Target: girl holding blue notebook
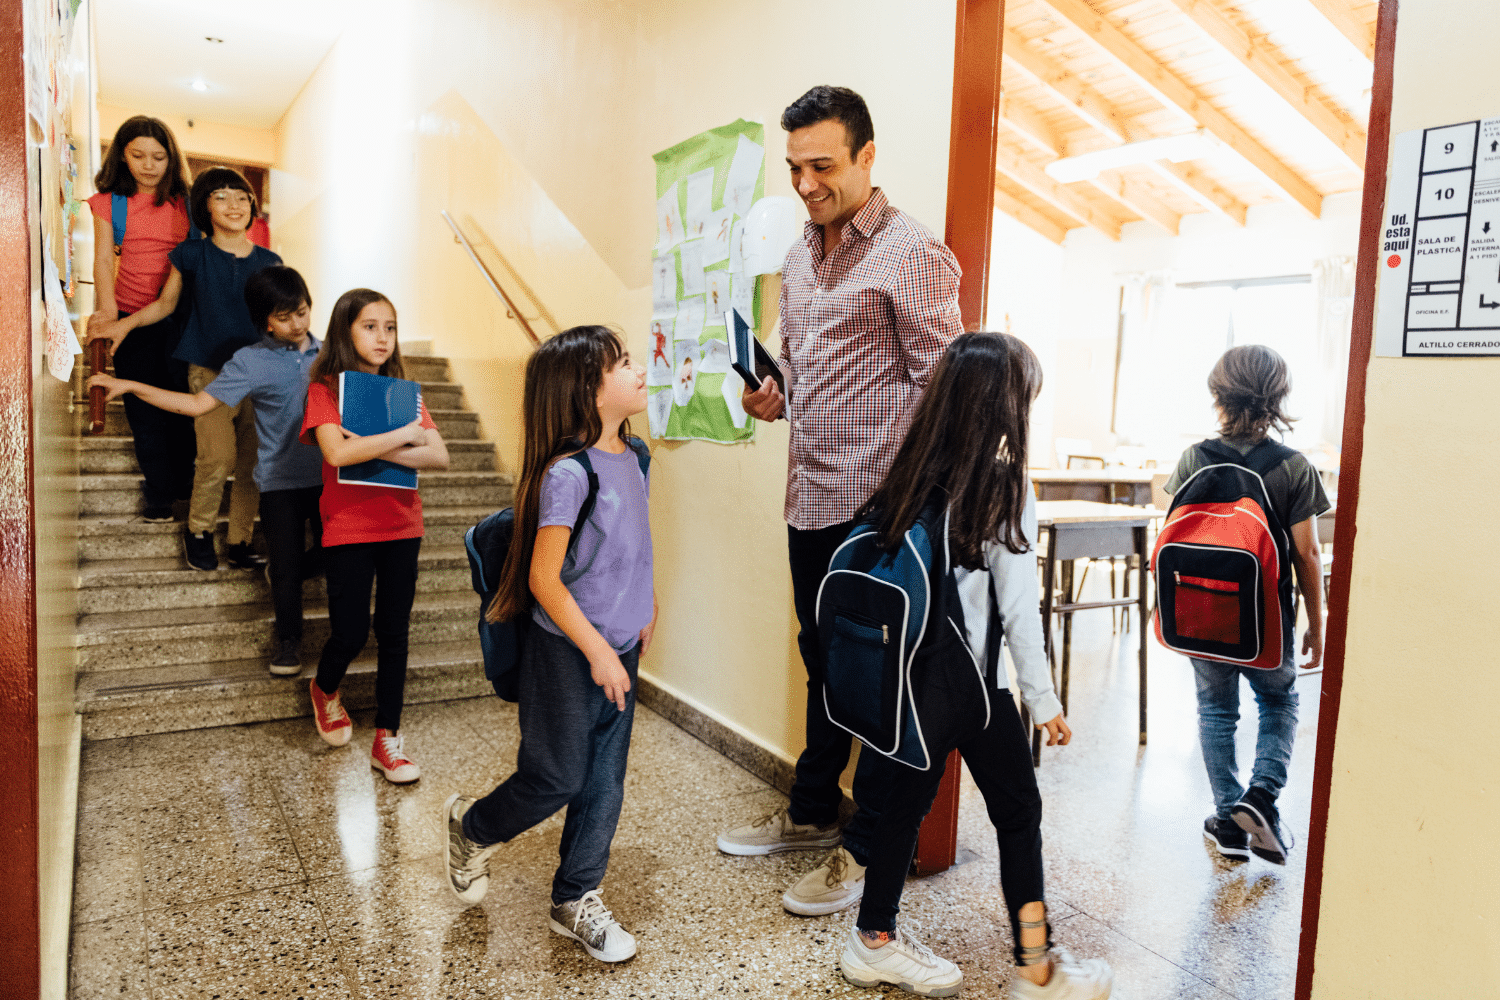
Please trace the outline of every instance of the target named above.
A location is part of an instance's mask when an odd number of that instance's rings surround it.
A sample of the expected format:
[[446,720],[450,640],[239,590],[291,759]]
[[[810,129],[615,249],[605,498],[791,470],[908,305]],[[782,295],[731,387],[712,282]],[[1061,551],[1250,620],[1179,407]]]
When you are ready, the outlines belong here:
[[375,726],[370,764],[395,784],[418,780],[420,769],[405,754],[399,728],[404,695],[410,613],[415,594],[418,552],[424,530],[420,497],[416,490],[341,481],[339,469],[378,459],[414,470],[443,470],[449,465],[445,443],[419,397],[415,419],[393,430],[361,437],[343,425],[340,404],[341,374],[352,371],[402,380],[404,374],[398,342],[395,308],[386,297],[370,289],[354,289],[342,295],[332,310],[325,344],[311,373],[301,439],[320,448],[323,456],[323,492],[320,500],[331,633],[310,688],[317,731],[328,744],[341,747],[351,741],[352,723],[340,700],[339,688],[348,667],[366,643],[371,628],[370,597],[375,590],[374,629],[378,645]]

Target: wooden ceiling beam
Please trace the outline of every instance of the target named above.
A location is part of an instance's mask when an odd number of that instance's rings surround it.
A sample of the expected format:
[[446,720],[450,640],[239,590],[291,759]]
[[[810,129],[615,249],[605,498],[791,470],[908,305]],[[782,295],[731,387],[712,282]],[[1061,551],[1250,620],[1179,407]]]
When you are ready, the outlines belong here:
[[1079,193],[1055,181],[1044,172],[1012,150],[998,145],[995,152],[997,171],[1013,182],[1067,216],[1098,231],[1113,241],[1119,241],[1122,222],[1088,203]]
[[[1056,90],[1049,82],[1061,80],[1070,74],[1048,57],[1036,52],[1018,35],[1008,30],[1004,44],[1004,65],[1021,70],[1044,87],[1078,118],[1119,142],[1149,137],[1127,116],[1122,114],[1101,95],[1080,81],[1067,92],[1077,96],[1078,102]],[[1166,169],[1152,168],[1196,201],[1244,226],[1248,207],[1196,169],[1183,164],[1166,164]],[[1060,140],[1029,108],[1007,98],[1001,105],[1002,124],[1034,145],[1058,157],[1067,155]],[[1156,222],[1174,233],[1178,216],[1158,199],[1142,191],[1133,191],[1131,201],[1120,200],[1118,184],[1096,189],[1128,211]],[[1100,119],[1117,125],[1105,128],[1098,123]],[[1095,108],[1091,114],[1082,110],[1085,104]],[[1136,205],[1144,206],[1148,211],[1142,212]]]
[[1006,213],[1052,242],[1060,245],[1066,237],[1067,229],[1046,215],[1002,188],[997,186],[994,193],[994,202],[995,208]]
[[1375,44],[1375,26],[1361,23],[1353,14],[1348,5],[1347,0],[1307,0],[1313,7],[1342,34],[1368,59],[1373,61]]
[[1104,171],[1094,178],[1086,182],[1111,198],[1128,207],[1143,218],[1156,224],[1170,235],[1178,235],[1181,216],[1162,203],[1141,184],[1124,176],[1117,171]]
[[1238,60],[1268,87],[1327,138],[1360,170],[1364,168],[1366,133],[1358,125],[1343,119],[1296,80],[1277,57],[1274,49],[1262,41],[1250,37],[1209,0],[1169,0],[1206,35],[1222,49]]
[[1089,42],[1123,69],[1158,100],[1205,127],[1256,170],[1278,191],[1317,218],[1321,213],[1322,195],[1305,180],[1183,80],[1178,77],[1082,0],[1042,0],[1045,4],[1078,29]]
[[1157,173],[1207,209],[1221,214],[1240,226],[1245,226],[1248,207],[1190,163],[1174,163],[1163,159],[1144,164]]

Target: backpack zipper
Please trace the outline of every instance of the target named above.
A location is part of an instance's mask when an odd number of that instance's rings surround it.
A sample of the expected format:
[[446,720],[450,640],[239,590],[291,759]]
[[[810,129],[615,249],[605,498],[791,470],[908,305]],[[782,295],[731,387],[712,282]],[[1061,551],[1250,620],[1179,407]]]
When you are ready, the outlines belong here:
[[888,625],[882,623],[883,644],[889,644],[889,630]]

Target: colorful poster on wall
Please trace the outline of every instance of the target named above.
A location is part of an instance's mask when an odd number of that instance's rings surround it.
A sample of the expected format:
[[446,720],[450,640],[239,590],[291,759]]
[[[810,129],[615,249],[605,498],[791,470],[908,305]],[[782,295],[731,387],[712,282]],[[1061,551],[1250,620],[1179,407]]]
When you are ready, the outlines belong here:
[[651,436],[679,440],[706,440],[730,444],[754,439],[754,422],[738,404],[743,382],[728,364],[724,315],[733,300],[758,328],[762,301],[757,279],[744,274],[732,240],[741,231],[740,219],[764,190],[764,126],[744,119],[704,132],[655,155],[658,239],[653,252],[653,314],[650,327],[649,418]]

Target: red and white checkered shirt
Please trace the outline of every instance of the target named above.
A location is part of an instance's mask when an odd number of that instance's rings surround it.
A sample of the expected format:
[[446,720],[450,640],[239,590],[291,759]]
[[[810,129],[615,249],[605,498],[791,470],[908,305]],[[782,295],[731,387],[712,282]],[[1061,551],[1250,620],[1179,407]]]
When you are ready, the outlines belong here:
[[908,428],[911,414],[940,356],[962,329],[958,292],[961,270],[952,252],[920,223],[891,206],[877,187],[868,201],[843,228],[839,246],[825,258],[822,226],[807,222],[803,239],[791,247],[784,265],[780,297],[781,365],[791,373],[788,415],[791,425],[785,519],[794,528],[810,530],[848,521],[882,481]]

